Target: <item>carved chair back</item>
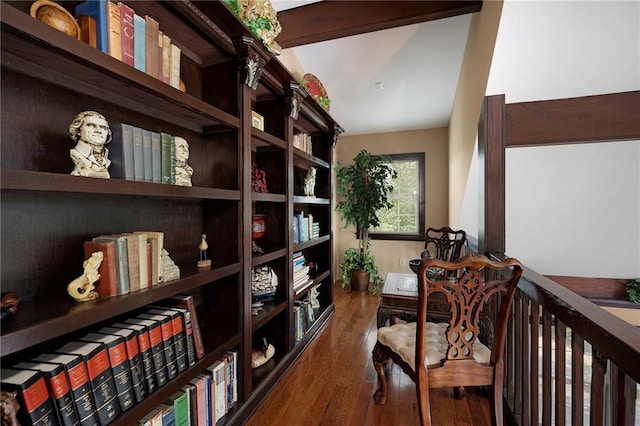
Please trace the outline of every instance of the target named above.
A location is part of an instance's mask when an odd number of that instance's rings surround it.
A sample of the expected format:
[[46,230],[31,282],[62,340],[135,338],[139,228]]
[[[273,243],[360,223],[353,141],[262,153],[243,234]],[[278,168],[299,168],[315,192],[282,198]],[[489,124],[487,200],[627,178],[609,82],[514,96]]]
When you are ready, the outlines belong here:
[[[507,325],[514,294],[522,272],[522,265],[515,258],[494,262],[481,255],[474,254],[463,257],[456,262],[447,262],[436,259],[426,259],[422,261],[418,275],[418,308],[416,334],[415,373],[421,416],[430,417],[429,396],[428,388],[433,387],[447,387],[491,385],[493,394],[491,398],[492,412],[492,424],[502,424],[503,357]],[[429,348],[426,343],[427,315],[427,299],[438,292],[446,298],[450,308],[451,320],[445,332],[447,347],[444,356],[439,363],[427,365],[427,352]],[[500,293],[498,315],[495,322],[489,362],[478,361],[474,355],[474,349],[480,330],[480,315],[484,306],[490,298]],[[426,270],[435,267],[441,268],[447,271],[458,271],[457,278],[450,275],[446,278],[432,280]]]
[[446,261],[454,261],[459,259],[463,247],[466,241],[466,232],[462,230],[454,230],[448,227],[443,227],[438,229],[432,228],[428,228],[425,233],[425,251],[429,251],[431,255],[427,256],[423,255],[422,257],[431,257]]

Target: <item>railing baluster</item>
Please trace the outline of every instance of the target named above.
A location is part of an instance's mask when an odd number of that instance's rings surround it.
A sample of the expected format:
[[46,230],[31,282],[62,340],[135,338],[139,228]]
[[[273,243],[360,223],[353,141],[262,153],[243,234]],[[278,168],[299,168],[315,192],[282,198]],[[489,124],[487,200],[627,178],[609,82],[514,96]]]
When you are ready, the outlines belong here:
[[571,334],[571,345],[572,359],[571,378],[572,422],[573,426],[583,426],[584,422],[584,341],[582,337],[573,331]]
[[555,327],[555,425],[566,425],[566,392],[565,388],[566,380],[566,326],[556,318]]
[[[514,407],[516,416],[522,416],[522,390],[523,362],[522,351],[525,340],[521,332],[523,325],[523,302],[520,297],[516,302],[514,306],[515,315],[514,328],[518,337],[512,347],[516,348],[515,355],[515,365],[514,372],[515,376],[514,385],[515,390],[514,397]],[[522,421],[524,425],[524,420],[522,420]]]
[[[513,420],[519,425],[563,425],[582,426],[587,423],[599,426],[638,426],[638,384],[640,380],[640,329],[616,317],[557,283],[526,268],[519,284],[509,326],[505,367],[505,398]],[[567,364],[569,353],[571,357],[571,365]],[[571,342],[567,342],[569,329]],[[569,367],[572,371],[567,378]]]
[[530,390],[531,382],[530,377],[527,373],[527,370],[530,365],[530,346],[537,346],[537,340],[533,341],[530,331],[529,320],[531,307],[529,301],[522,298],[521,321],[521,326],[520,331],[521,341],[520,352],[522,355],[522,367],[520,373],[522,380],[520,388],[522,404],[522,413],[521,417],[523,425],[530,424],[530,413],[531,405]]
[[591,367],[592,371],[591,384],[590,413],[590,426],[600,426],[604,425],[604,404],[605,400],[604,396],[606,367],[607,361],[605,357],[601,355],[597,349],[592,348],[592,354]]
[[530,389],[531,397],[531,425],[539,425],[539,385],[540,381],[539,376],[539,349],[540,325],[540,307],[537,302],[531,301],[531,346],[530,350],[531,358],[531,370],[530,379],[531,385]]
[[552,406],[552,379],[551,356],[552,351],[551,334],[553,318],[547,310],[543,310],[543,331],[542,354],[542,406],[543,410],[542,417],[542,425],[551,425],[553,407]]

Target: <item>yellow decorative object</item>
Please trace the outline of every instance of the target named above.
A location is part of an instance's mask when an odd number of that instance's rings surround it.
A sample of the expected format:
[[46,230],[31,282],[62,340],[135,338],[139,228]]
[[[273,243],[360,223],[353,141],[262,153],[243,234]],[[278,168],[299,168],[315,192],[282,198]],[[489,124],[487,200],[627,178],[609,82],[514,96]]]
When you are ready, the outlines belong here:
[[248,28],[259,38],[272,53],[279,55],[282,53],[282,48],[275,42],[275,38],[280,34],[282,28],[277,18],[277,13],[271,4],[269,0],[225,0]]
[[79,302],[83,302],[98,299],[99,295],[95,289],[94,283],[100,279],[100,275],[98,269],[103,260],[103,253],[99,251],[92,253],[91,257],[84,261],[83,264],[84,271],[82,275],[77,278],[70,283],[67,288],[69,295]]
[[30,15],[49,26],[58,30],[76,39],[81,40],[81,34],[79,25],[73,16],[65,9],[61,6],[49,0],[38,0],[32,4],[30,11]]

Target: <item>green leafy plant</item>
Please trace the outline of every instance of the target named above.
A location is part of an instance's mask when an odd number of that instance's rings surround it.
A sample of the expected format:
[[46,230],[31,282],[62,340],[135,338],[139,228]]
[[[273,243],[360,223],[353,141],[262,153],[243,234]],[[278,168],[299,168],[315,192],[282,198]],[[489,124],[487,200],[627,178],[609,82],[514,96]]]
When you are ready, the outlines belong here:
[[350,285],[351,271],[359,269],[368,271],[374,284],[373,291],[377,290],[380,279],[374,257],[369,250],[369,229],[378,226],[380,220],[378,215],[381,210],[390,208],[392,205],[388,198],[393,189],[393,180],[397,177],[397,173],[391,166],[391,161],[388,156],[372,154],[365,150],[361,150],[354,159],[353,164],[346,166],[337,165],[337,192],[343,199],[337,203],[336,209],[341,213],[345,228],[351,225],[356,226],[356,233],[359,241],[358,248],[350,248],[345,251],[345,260],[342,265],[343,273],[343,288]]
[[626,291],[628,296],[629,301],[633,303],[640,304],[640,277],[629,281],[626,287]]
[[313,95],[314,99],[319,103],[321,107],[327,111],[329,111],[331,103],[331,101],[328,97],[320,96]]

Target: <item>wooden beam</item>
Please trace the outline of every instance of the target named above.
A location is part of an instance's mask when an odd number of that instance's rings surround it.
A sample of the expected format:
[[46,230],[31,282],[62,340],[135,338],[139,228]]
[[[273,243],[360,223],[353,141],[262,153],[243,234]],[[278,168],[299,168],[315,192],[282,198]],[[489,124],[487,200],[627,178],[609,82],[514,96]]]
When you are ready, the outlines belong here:
[[504,130],[505,108],[505,94],[484,97],[478,128],[478,152],[480,172],[479,193],[478,253],[482,254],[491,253],[505,253],[505,141]]
[[583,297],[588,298],[614,299],[627,300],[626,286],[628,283],[629,279],[609,278],[598,278],[584,277],[566,276],[546,275],[546,277],[560,284]]
[[551,100],[506,104],[506,147],[515,147],[600,142],[631,140],[640,140],[640,91],[633,91],[620,93]]
[[396,27],[481,11],[482,1],[368,1],[333,0],[335,1],[323,1],[279,12],[277,15],[282,27],[282,31],[276,41],[283,48],[287,48]]

